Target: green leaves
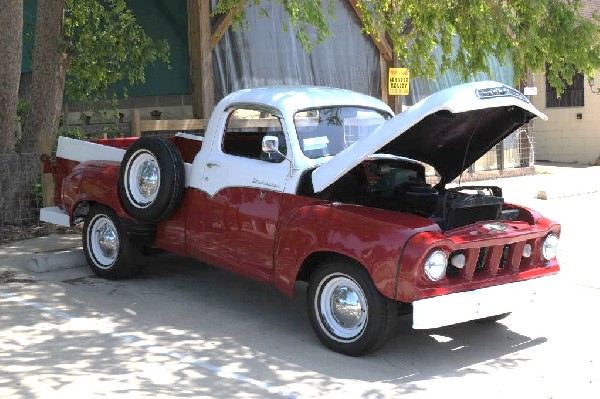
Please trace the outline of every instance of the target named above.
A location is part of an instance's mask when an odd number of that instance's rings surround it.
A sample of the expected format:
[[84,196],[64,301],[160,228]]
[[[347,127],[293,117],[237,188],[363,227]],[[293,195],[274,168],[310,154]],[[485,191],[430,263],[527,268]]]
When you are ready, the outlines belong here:
[[[545,64],[549,62],[549,81],[560,93],[569,84],[575,71],[589,73],[600,68],[600,26],[597,19],[585,19],[579,14],[580,0],[567,1],[559,0],[430,0],[426,2],[415,0],[360,0],[360,6],[365,16],[365,31],[372,33],[382,29],[388,35],[402,65],[411,69],[411,76],[432,78],[438,70],[429,54],[439,45],[444,53],[440,67],[441,72],[451,68],[465,79],[479,72],[489,72],[486,60],[493,56],[501,62],[511,62],[514,68],[516,83],[519,79],[524,78],[529,70],[544,70]],[[398,28],[406,27],[406,21],[410,21],[414,27],[409,33]]]
[[560,93],[565,85],[571,83],[573,74],[579,72],[590,75],[597,69],[600,62],[600,38],[597,19],[583,19],[569,12],[579,6],[579,0],[572,3],[555,1],[548,4],[548,9],[546,30],[553,40],[544,40],[546,60],[548,64],[548,81]]
[[70,100],[92,103],[103,101],[115,102],[116,96],[113,86],[116,82],[125,81],[132,84],[145,81],[144,67],[158,60],[168,63],[169,47],[166,41],[153,41],[138,24],[132,11],[128,9],[124,0],[68,0],[64,21],[64,55],[70,59],[65,92]]
[[[391,43],[402,66],[410,68],[412,77],[434,78],[437,73],[452,69],[466,79],[480,72],[490,72],[488,59],[493,56],[502,63],[511,63],[515,72],[515,84],[530,71],[544,70],[547,62],[550,82],[560,94],[571,80],[574,72],[590,73],[600,68],[600,22],[599,18],[585,19],[580,15],[581,1],[577,0],[397,0],[358,0],[358,7],[362,14],[365,32],[377,36],[383,31]],[[294,30],[301,45],[308,51],[331,35],[324,13],[333,13],[333,1],[303,0],[274,0],[283,7],[289,17],[289,22],[282,28]],[[240,4],[242,0],[220,0],[215,14],[225,14]],[[441,66],[432,54],[438,45],[443,51]],[[247,1],[252,6],[260,6],[261,0]]]
[[[548,80],[560,93],[571,80],[575,71],[590,74],[600,68],[600,22],[598,18],[585,19],[580,14],[581,1],[546,0],[359,0],[358,5],[363,17],[365,32],[378,36],[383,31],[392,44],[402,66],[410,68],[412,77],[432,78],[450,68],[466,79],[480,72],[490,72],[488,59],[493,56],[502,63],[511,63],[515,72],[515,83],[526,76],[528,71],[541,71],[548,63]],[[145,81],[144,67],[160,60],[168,63],[169,46],[166,42],[152,40],[137,23],[133,14],[127,7],[125,0],[67,0],[64,24],[64,51],[70,62],[66,91],[69,99],[83,102],[114,101],[115,93],[111,89],[116,82],[123,81],[133,84]],[[273,0],[283,7],[289,18],[282,28],[293,30],[301,46],[308,51],[332,35],[326,20],[334,13],[334,0]],[[226,14],[240,6],[243,0],[220,0],[212,14]],[[259,7],[259,15],[268,17],[267,9],[262,6],[264,0],[246,0],[246,6]],[[432,53],[439,45],[443,51],[441,66]],[[244,25],[245,17],[243,11],[236,16],[237,26]]]

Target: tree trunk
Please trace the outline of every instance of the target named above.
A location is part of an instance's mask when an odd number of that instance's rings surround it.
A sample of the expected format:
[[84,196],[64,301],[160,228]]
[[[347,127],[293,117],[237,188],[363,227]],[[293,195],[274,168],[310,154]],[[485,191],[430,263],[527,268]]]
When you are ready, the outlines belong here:
[[[30,112],[23,131],[22,150],[38,154],[49,152],[55,142],[59,124],[66,76],[68,64],[68,59],[62,35],[63,23],[63,15],[66,5],[66,0],[45,0],[37,2],[33,56],[33,70],[32,75]],[[40,148],[43,142],[46,148]]]
[[23,0],[8,0],[2,3],[2,10],[0,14],[0,149],[0,239],[5,239],[11,230],[11,223],[22,220],[30,216],[27,211],[21,212],[22,208],[20,205],[27,201],[27,197],[21,192],[23,171],[22,157],[14,152],[18,94],[22,63],[23,8]]
[[18,91],[21,71],[22,59],[22,39],[23,17],[23,0],[7,0],[2,3],[2,10],[0,13],[0,25],[1,29],[0,40],[0,148],[0,154],[5,153],[9,153],[14,150],[15,140],[16,118],[18,99]]
[[[4,213],[3,217],[5,225],[27,226],[37,219],[37,208],[41,205],[35,193],[39,193],[40,171],[40,153],[49,153],[55,141],[59,123],[68,61],[63,44],[63,14],[67,0],[37,0],[33,56],[32,78],[29,114],[25,121],[21,141],[17,149],[20,154],[13,159],[8,169],[13,168],[8,177],[10,182],[3,206]],[[46,144],[44,149],[40,148],[42,141]],[[48,203],[52,202],[52,198],[48,198]]]
[[214,88],[212,64],[212,51],[210,43],[211,33],[210,8],[210,0],[187,0],[188,12],[188,30],[190,65],[190,78],[192,93],[192,103],[193,113],[195,118],[209,118],[214,107]]

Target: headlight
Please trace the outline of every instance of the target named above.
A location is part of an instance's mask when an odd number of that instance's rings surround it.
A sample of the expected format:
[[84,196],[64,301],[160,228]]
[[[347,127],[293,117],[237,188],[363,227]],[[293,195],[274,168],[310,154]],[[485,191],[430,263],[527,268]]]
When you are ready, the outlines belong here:
[[557,235],[551,232],[546,238],[543,243],[542,248],[542,255],[544,259],[549,260],[554,259],[557,254],[558,244],[559,240]]
[[444,252],[440,250],[436,250],[428,257],[425,263],[424,267],[424,271],[427,277],[432,281],[439,281],[444,275],[446,271],[447,263],[447,256]]

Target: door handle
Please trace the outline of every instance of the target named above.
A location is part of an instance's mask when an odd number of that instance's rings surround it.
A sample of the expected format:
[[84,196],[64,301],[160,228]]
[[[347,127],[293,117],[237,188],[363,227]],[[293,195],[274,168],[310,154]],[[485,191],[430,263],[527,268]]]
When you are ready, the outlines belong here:
[[205,165],[209,168],[215,167],[220,165],[216,163],[208,163]]

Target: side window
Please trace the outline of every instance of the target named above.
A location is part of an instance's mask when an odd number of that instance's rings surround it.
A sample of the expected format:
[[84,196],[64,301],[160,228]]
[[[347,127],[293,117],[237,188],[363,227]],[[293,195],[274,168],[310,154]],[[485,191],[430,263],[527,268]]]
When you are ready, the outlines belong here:
[[285,158],[278,154],[270,154],[262,152],[262,141],[264,136],[276,136],[279,140],[279,151],[286,156],[287,148],[284,132],[279,118],[269,112],[252,109],[242,108],[231,109],[228,119],[223,137],[222,149],[225,154],[278,163],[283,161]]
[[585,87],[584,80],[584,75],[581,73],[576,73],[573,77],[573,83],[567,86],[561,96],[559,98],[557,95],[556,89],[550,85],[546,78],[546,108],[561,107],[580,107],[584,106],[584,91]]

